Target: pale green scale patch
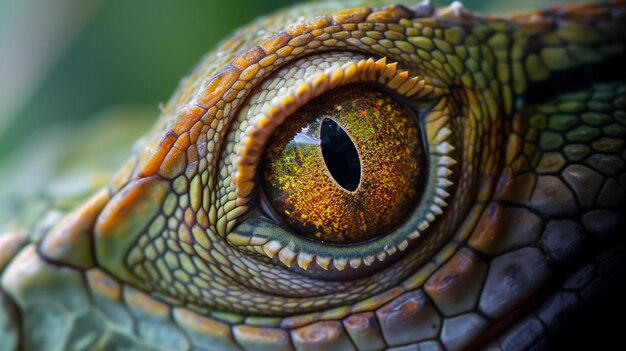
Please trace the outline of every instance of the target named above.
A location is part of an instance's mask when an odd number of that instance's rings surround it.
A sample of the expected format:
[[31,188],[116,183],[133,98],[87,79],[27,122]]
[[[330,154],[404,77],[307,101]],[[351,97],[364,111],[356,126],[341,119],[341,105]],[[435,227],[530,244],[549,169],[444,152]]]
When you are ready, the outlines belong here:
[[170,216],[167,221],[168,225],[168,229],[172,230],[176,230],[178,227],[179,221],[176,216]]
[[109,298],[100,294],[94,293],[93,296],[94,305],[105,317],[109,323],[109,329],[114,329],[127,332],[132,330],[133,322],[131,315],[125,306],[118,301]]
[[189,195],[191,202],[191,206],[194,211],[196,211],[200,208],[202,201],[202,197],[203,191],[201,181],[201,176],[196,174],[191,181],[190,188],[191,190]]
[[149,260],[153,261],[157,258],[157,254],[156,250],[153,245],[148,245],[144,251],[145,257]]
[[409,37],[407,40],[411,43],[417,47],[427,51],[430,51],[434,49],[434,45],[433,41],[429,38],[421,36],[416,36],[412,37]]
[[171,218],[171,217],[178,206],[178,197],[175,193],[172,193],[168,194],[162,207],[163,212],[166,216]]
[[150,237],[155,237],[159,234],[161,233],[165,226],[165,217],[162,215],[158,215],[152,223],[149,228],[148,233]]
[[[183,283],[184,283],[183,287],[185,286],[191,282],[191,280],[188,274],[181,270],[178,270],[174,271],[174,276],[178,281],[174,284],[177,284],[176,286],[178,287],[178,283],[182,282]],[[187,289],[183,288],[182,291],[187,291],[185,290]]]
[[165,261],[163,259],[159,259],[156,263],[156,268],[157,268],[161,278],[167,283],[169,284],[173,283],[173,278],[171,274],[170,275],[170,270],[167,266]]
[[165,246],[164,239],[160,238],[157,238],[154,242],[154,246],[156,247],[159,254],[163,254],[165,251]]
[[92,309],[90,309],[76,318],[74,322],[74,326],[71,331],[68,338],[68,342],[65,347],[66,350],[86,350],[93,346],[99,339],[107,337],[104,334],[105,328],[105,324],[99,312]]
[[[176,211],[177,215],[180,213],[182,215],[182,209],[187,208],[189,205],[189,196],[188,194],[184,194],[179,197],[179,201],[178,205],[179,205]],[[181,217],[178,218],[182,218],[182,216]]]
[[170,250],[173,250],[171,251],[167,251],[164,256],[164,259],[167,266],[173,271],[179,268],[179,264],[178,260],[176,256],[172,251],[174,251],[170,246]]
[[59,350],[63,350],[63,342],[71,326],[71,318],[67,313],[60,305],[50,301],[46,303],[40,303],[31,305],[23,308],[24,319],[23,324],[25,329],[30,331],[24,339],[24,345],[27,349],[40,350],[44,349]]
[[189,348],[189,344],[183,333],[172,322],[169,318],[148,312],[136,307],[130,306],[131,312],[135,318],[136,322],[136,327],[137,336],[143,340],[147,345],[156,349],[169,350],[180,350]]
[[415,52],[415,47],[409,43],[408,42],[399,40],[400,41],[395,41],[395,45],[403,51],[407,53],[411,53]]
[[188,179],[184,176],[179,176],[174,180],[173,185],[174,190],[179,194],[183,194],[188,191]]
[[22,311],[23,327],[30,332],[24,334],[24,344],[27,349],[65,350],[70,346],[64,344],[66,340],[87,344],[95,342],[102,327],[102,323],[98,323],[94,318],[91,331],[97,334],[82,333],[79,339],[67,337],[72,331],[84,322],[82,316],[89,313],[91,306],[82,275],[77,271],[64,267],[56,267],[45,262],[37,255],[35,247],[31,245],[24,248],[7,269],[2,278],[2,287],[13,299]]

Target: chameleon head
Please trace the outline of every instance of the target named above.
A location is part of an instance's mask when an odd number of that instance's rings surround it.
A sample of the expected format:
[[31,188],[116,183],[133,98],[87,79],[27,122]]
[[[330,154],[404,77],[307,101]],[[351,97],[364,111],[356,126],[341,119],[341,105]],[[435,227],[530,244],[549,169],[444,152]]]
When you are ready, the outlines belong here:
[[[557,268],[583,251],[564,256],[551,231],[573,227],[593,234],[593,225],[575,218],[594,215],[617,217],[608,233],[623,220],[624,192],[612,200],[602,200],[605,188],[624,186],[624,83],[588,87],[577,95],[537,95],[535,89],[563,73],[609,63],[624,52],[624,34],[609,37],[591,26],[581,7],[541,12],[506,19],[478,16],[456,4],[437,11],[427,2],[413,6],[361,7],[338,11],[339,2],[300,6],[260,20],[232,36],[185,78],[154,128],[109,187],[61,223],[41,243],[44,257],[87,269],[97,268],[123,284],[141,290],[187,314],[224,333],[222,339],[232,338],[230,325],[242,344],[262,334],[291,339],[295,345],[378,347],[405,345],[435,339],[452,349],[470,346],[483,332],[547,288],[549,280],[561,273]],[[597,8],[603,28],[623,28],[624,5],[617,3]],[[342,149],[330,156],[324,150],[332,132]],[[613,114],[597,119],[590,115],[606,104],[616,106]],[[345,154],[345,165],[337,166],[330,158]],[[599,142],[582,155],[581,143]],[[450,329],[463,330],[465,337],[453,339]],[[555,26],[561,18],[569,18],[567,25]]]

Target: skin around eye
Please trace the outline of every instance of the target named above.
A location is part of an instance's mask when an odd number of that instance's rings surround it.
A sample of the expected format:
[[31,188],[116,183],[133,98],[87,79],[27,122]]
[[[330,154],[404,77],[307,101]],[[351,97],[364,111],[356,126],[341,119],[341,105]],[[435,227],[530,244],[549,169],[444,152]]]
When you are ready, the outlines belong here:
[[310,239],[339,244],[357,243],[384,235],[403,220],[419,199],[425,167],[424,153],[418,125],[410,112],[400,103],[386,93],[366,85],[350,85],[327,93],[311,101],[293,114],[277,129],[268,144],[263,158],[262,181],[265,197],[278,218],[300,235]]

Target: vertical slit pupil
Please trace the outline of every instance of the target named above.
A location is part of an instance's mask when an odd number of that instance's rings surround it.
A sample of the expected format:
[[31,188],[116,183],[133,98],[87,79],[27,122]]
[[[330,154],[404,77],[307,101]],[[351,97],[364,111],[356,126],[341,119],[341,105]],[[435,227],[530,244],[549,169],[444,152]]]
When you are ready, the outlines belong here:
[[355,191],[360,183],[361,173],[361,165],[357,150],[353,142],[344,130],[332,119],[326,118],[322,121],[320,132],[321,146],[322,155],[325,163],[331,175],[340,186],[349,191]]

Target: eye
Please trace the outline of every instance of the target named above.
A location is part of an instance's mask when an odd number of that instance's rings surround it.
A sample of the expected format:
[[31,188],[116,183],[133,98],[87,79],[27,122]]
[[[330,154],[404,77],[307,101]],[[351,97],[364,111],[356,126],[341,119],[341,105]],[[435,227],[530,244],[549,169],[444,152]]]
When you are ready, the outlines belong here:
[[262,176],[263,191],[267,200],[279,219],[299,234],[310,239],[339,244],[356,243],[384,235],[389,232],[403,220],[419,198],[425,166],[423,148],[418,125],[411,112],[390,95],[372,87],[360,84],[341,87],[314,99],[291,115],[274,133],[267,145],[263,159]]
[[[409,251],[416,256],[409,264],[417,265],[427,258],[443,239],[437,228],[431,228],[447,206],[448,189],[453,183],[454,165],[450,113],[446,88],[399,68],[397,63],[348,52],[308,56],[274,73],[251,93],[232,127],[230,142],[235,153],[224,154],[224,164],[233,167],[232,187],[237,195],[236,203],[249,208],[248,216],[225,235],[229,244],[248,253],[260,254],[293,269],[327,279],[355,278],[386,267]],[[391,282],[402,277],[399,269],[396,275],[387,275]],[[413,243],[417,250],[406,250]]]

